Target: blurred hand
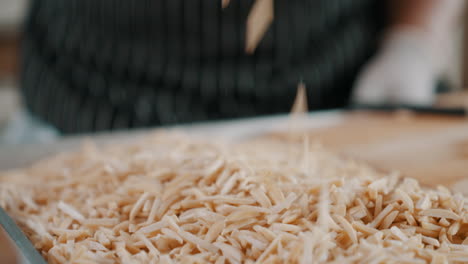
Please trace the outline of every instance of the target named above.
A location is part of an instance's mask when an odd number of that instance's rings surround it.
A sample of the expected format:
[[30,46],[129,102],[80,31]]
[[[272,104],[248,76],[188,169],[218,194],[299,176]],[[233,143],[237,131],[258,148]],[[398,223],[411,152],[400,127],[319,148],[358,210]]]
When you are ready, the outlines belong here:
[[364,67],[355,84],[352,100],[356,103],[367,104],[403,104],[426,105],[430,104],[434,101],[435,95],[434,90],[438,74],[436,59],[431,42],[426,35],[421,32],[408,30],[397,31],[388,36],[382,48],[372,60]]

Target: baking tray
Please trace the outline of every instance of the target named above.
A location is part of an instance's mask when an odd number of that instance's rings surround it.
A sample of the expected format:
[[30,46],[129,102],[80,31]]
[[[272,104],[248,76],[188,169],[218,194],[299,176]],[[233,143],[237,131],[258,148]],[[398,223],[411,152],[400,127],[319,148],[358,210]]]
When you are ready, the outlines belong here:
[[16,224],[0,206],[0,224],[13,242],[16,246],[23,258],[23,262],[33,264],[46,264],[46,262],[32,244],[26,236]]
[[[53,143],[18,145],[3,145],[0,149],[0,171],[8,170],[27,166],[40,159],[61,152],[76,149],[85,140],[90,140],[99,145],[111,144],[113,143],[132,140],[137,137],[153,132],[164,130],[170,130],[186,132],[192,136],[204,138],[218,138],[223,140],[234,141],[258,136],[266,133],[287,131],[289,127],[289,115],[276,115],[272,116],[224,121],[218,121],[180,125],[176,126],[151,129],[131,130],[106,133],[89,134],[63,138]],[[31,243],[20,229],[0,206],[0,224],[14,243],[22,256],[25,263],[39,264],[46,263],[39,253],[37,252]],[[344,118],[344,112],[340,110],[332,110],[310,113],[305,117],[311,122],[305,122],[303,129],[322,128],[339,124]],[[0,263],[2,252],[0,247]]]
[[[2,146],[0,150],[0,170],[12,169],[27,166],[33,162],[46,156],[52,155],[59,152],[76,149],[84,139],[89,139],[99,145],[132,140],[136,137],[142,136],[149,133],[162,130],[175,130],[190,133],[192,136],[204,138],[217,138],[232,141],[261,136],[262,135],[286,132],[290,129],[291,119],[289,115],[278,115],[265,117],[225,121],[189,124],[162,128],[125,131],[120,131],[109,133],[90,134],[64,138],[56,142],[45,144]],[[342,123],[349,118],[349,112],[341,110],[331,110],[327,111],[311,113],[304,117],[307,122],[300,122],[300,129],[310,130],[317,129],[332,128]],[[6,217],[0,217],[0,223],[5,226],[7,232],[14,241],[22,241],[18,247],[25,257],[33,255],[34,248],[25,241],[24,237],[20,236],[21,231]],[[431,110],[430,114],[440,114]],[[395,109],[379,109],[381,110],[390,111]],[[445,111],[441,116],[448,115]]]

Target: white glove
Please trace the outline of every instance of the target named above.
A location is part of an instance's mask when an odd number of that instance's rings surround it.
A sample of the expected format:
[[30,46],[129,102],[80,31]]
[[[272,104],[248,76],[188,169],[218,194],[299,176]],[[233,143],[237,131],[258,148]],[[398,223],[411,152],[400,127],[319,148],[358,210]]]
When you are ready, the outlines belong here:
[[402,30],[391,33],[385,41],[383,46],[379,52],[363,69],[358,77],[354,87],[352,99],[354,103],[367,104],[400,104],[427,105],[432,103],[435,98],[434,90],[439,72],[440,72],[432,43],[426,34],[416,30]]

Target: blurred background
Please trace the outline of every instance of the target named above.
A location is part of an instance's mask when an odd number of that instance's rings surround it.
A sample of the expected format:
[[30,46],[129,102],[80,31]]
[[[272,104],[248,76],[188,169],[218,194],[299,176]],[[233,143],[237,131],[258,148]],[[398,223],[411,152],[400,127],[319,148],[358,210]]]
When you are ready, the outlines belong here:
[[[43,124],[36,124],[37,120],[30,120],[30,116],[25,114],[25,107],[20,95],[19,74],[20,70],[19,53],[20,46],[24,37],[21,29],[25,17],[28,0],[0,0],[0,144],[6,144],[53,140],[59,132],[55,129]],[[458,23],[457,27],[453,29],[456,33],[451,35],[448,41],[450,47],[443,52],[449,63],[443,66],[443,75],[444,87],[453,92],[450,96],[441,97],[444,102],[449,104],[462,105],[466,102],[461,95],[468,86],[468,62],[466,34],[468,27],[468,19],[465,15]],[[158,121],[153,124],[160,125],[182,122],[217,118],[207,118],[200,114],[200,118],[188,119],[181,118],[175,121],[170,118],[166,122]],[[145,113],[148,103],[143,101],[135,111]],[[81,130],[76,128],[70,133],[79,132],[99,131],[96,127]],[[237,106],[238,111],[242,111],[247,107]],[[120,127],[104,127],[103,130],[119,128]],[[329,104],[330,108],[339,104]],[[61,130],[66,131],[67,127],[63,126]],[[265,39],[271,38],[267,33]],[[239,114],[240,117],[248,115]],[[197,115],[195,110],[192,115]],[[238,117],[233,115],[227,117]],[[126,128],[124,124],[121,128]]]
[[0,0],[0,129],[5,126],[6,123],[13,113],[21,107],[18,92],[18,73],[19,53],[18,51],[21,37],[20,30],[20,25],[22,24],[26,9],[27,0]]

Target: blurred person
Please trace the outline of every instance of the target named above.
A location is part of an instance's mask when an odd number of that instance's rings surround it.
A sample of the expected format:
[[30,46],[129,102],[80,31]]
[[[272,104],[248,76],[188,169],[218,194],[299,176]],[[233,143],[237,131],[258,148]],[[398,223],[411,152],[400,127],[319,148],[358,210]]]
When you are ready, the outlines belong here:
[[398,103],[403,104],[426,105],[433,103],[435,98],[434,87],[443,70],[451,61],[447,61],[450,47],[450,40],[454,40],[453,34],[455,33],[457,20],[464,11],[464,0],[414,0],[406,1],[400,0],[398,1],[389,1],[390,21],[377,54],[363,69],[355,85],[354,98],[357,102],[378,104],[385,103]]
[[215,119],[243,117],[288,112],[293,102],[298,82],[304,81],[311,110],[345,107],[350,101],[361,103],[387,103],[430,104],[434,97],[434,88],[443,64],[443,46],[463,5],[464,0],[274,0],[274,18],[252,54],[245,52],[246,24],[254,0],[232,0],[224,10],[219,0],[150,0],[128,1],[106,0],[33,0],[25,26],[22,60],[21,86],[27,111],[22,115],[25,120],[34,120],[53,127],[62,133],[71,133],[150,126]]

